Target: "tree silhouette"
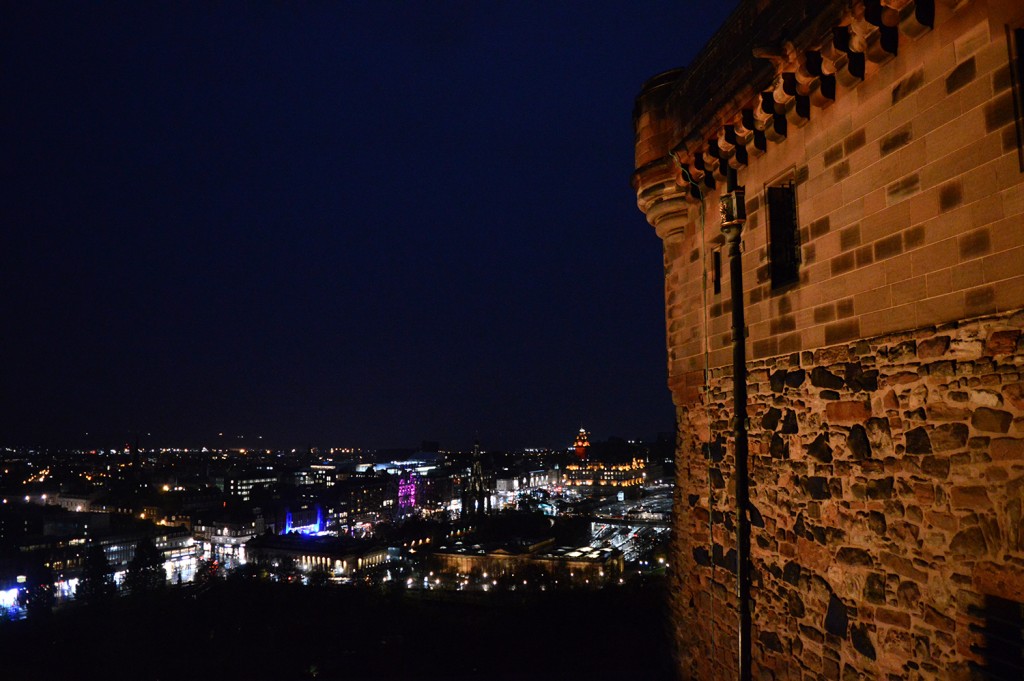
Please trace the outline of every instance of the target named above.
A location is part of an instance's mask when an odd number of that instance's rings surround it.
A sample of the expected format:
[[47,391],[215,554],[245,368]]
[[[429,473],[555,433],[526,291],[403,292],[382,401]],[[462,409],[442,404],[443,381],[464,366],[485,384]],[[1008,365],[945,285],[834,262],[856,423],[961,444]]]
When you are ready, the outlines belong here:
[[326,569],[321,566],[316,566],[309,572],[308,582],[310,586],[319,587],[326,586],[329,582],[329,575]]
[[268,571],[272,574],[277,576],[279,580],[288,582],[293,581],[297,578],[299,570],[296,562],[293,556],[287,555],[283,555],[278,558],[270,562]]
[[26,573],[26,580],[24,589],[19,595],[19,600],[25,609],[27,617],[31,620],[45,619],[51,614],[55,599],[52,570],[40,562],[30,566]]
[[219,561],[211,560],[199,560],[195,573],[194,580],[197,586],[205,586],[220,580],[223,576],[223,571],[222,566]]
[[267,575],[266,570],[262,568],[254,562],[249,562],[233,569],[228,573],[226,579],[233,582],[246,581],[260,579],[266,579]]
[[154,545],[151,539],[145,537],[137,544],[134,556],[129,563],[125,577],[125,586],[130,594],[136,594],[150,592],[163,587],[166,582],[166,575],[163,565],[163,557],[161,553]]
[[107,602],[116,594],[116,587],[113,577],[113,572],[102,546],[92,543],[88,548],[84,559],[82,576],[76,591],[76,598],[86,604],[92,606]]

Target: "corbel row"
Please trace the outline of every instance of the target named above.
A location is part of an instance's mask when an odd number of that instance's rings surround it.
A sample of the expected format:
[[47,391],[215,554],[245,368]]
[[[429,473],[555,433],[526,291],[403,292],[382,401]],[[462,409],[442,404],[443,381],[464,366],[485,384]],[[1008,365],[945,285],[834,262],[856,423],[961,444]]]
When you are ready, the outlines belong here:
[[791,127],[800,128],[809,121],[812,110],[825,108],[834,103],[839,86],[853,88],[898,53],[900,34],[913,39],[931,29],[934,23],[935,0],[864,0],[856,2],[842,24],[834,27],[824,41],[814,49],[800,51],[791,43],[786,43],[779,49],[754,49],[754,56],[771,61],[777,74],[770,87],[760,93],[709,138],[685,140],[672,151],[681,169],[677,182],[688,189],[691,199],[698,201],[705,188],[714,189],[718,183],[728,181],[729,175],[768,151],[768,142],[779,143],[786,138]]

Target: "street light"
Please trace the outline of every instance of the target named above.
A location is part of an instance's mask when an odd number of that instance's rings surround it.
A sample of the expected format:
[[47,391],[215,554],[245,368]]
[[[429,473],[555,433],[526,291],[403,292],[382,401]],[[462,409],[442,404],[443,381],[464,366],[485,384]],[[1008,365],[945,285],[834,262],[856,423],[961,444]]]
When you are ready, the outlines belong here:
[[728,248],[732,318],[733,372],[734,413],[731,423],[734,435],[736,497],[737,589],[739,626],[738,645],[739,681],[748,681],[751,677],[751,648],[750,577],[749,554],[750,528],[747,510],[749,502],[746,363],[745,356],[746,328],[744,319],[741,244],[742,229],[746,219],[744,189],[736,185],[735,171],[730,171],[727,192],[720,197],[719,204],[722,231]]

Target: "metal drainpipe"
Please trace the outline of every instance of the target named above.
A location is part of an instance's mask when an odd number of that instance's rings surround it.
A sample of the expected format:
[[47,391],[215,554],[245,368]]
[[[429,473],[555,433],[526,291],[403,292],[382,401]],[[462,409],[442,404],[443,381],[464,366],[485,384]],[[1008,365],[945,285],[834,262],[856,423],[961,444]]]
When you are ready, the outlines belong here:
[[722,230],[728,247],[731,285],[734,411],[733,420],[736,496],[736,525],[738,624],[738,681],[751,681],[750,563],[749,559],[750,533],[748,510],[749,502],[747,389],[745,351],[746,335],[744,313],[741,248],[741,236],[745,218],[744,191],[735,187],[735,176],[730,173],[730,191],[721,197]]

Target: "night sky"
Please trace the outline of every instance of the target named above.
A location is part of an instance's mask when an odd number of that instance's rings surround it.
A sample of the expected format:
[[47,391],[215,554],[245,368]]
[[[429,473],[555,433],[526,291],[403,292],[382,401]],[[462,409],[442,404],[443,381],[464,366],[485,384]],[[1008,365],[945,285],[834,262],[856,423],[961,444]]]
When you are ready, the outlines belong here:
[[642,438],[674,428],[666,381],[660,242],[637,209],[629,180],[633,159],[631,114],[634,98],[647,77],[688,62],[737,3],[625,2],[478,2],[74,3],[4,2],[0,7],[0,168],[3,190],[0,237],[0,445],[116,446],[143,432],[142,446],[411,447],[428,438],[454,449],[479,438],[484,447],[567,446],[582,423],[600,440],[611,435]]

